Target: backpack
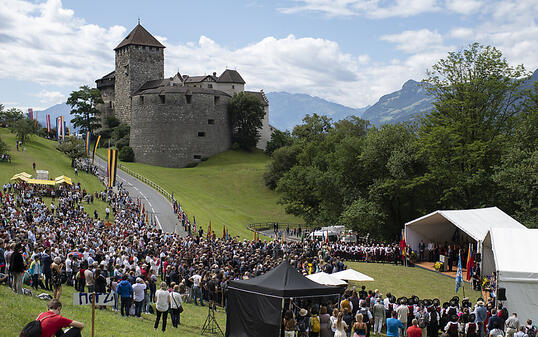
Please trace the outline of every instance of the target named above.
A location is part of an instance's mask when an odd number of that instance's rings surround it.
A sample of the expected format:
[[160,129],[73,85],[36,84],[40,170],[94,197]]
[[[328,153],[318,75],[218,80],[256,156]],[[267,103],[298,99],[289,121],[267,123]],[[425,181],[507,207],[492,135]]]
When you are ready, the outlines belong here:
[[536,337],[536,332],[537,332],[535,327],[533,326],[532,328],[528,328],[527,331],[527,333],[528,337]]
[[42,328],[41,323],[44,319],[55,316],[58,316],[56,315],[49,315],[44,317],[39,320],[36,320],[32,321],[25,325],[21,332],[19,337],[40,337],[42,332]]
[[311,321],[312,332],[317,333],[321,332],[320,331],[320,323],[319,316],[312,316]]
[[304,316],[299,319],[298,326],[298,331],[301,332],[306,332],[308,327],[307,321],[308,319],[308,317]]

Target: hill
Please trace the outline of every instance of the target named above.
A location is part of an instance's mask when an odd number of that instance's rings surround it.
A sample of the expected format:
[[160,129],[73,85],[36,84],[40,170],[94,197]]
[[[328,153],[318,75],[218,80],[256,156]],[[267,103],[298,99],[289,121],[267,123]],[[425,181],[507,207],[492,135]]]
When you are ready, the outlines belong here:
[[269,114],[270,124],[281,130],[291,130],[295,125],[300,124],[302,120],[306,115],[316,113],[319,115],[325,115],[330,117],[335,121],[343,119],[351,115],[360,116],[368,107],[357,109],[349,107],[305,94],[293,94],[285,92],[271,92],[266,94],[270,105],[270,112]]
[[70,106],[64,103],[60,103],[41,111],[37,111],[38,115],[37,121],[44,127],[46,126],[46,114],[50,114],[51,125],[53,129],[55,126],[55,120],[57,117],[64,116],[64,120],[66,121],[68,127],[71,128],[72,126],[71,122],[72,116],[70,114],[71,110]]

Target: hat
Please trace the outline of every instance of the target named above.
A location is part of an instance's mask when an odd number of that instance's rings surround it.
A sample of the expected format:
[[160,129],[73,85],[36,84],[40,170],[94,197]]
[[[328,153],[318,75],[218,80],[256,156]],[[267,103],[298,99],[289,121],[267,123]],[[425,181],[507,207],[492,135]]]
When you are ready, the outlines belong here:
[[305,316],[307,315],[308,311],[306,309],[302,308],[299,313],[299,315],[304,317]]
[[137,283],[142,283],[142,279],[139,277],[137,277],[136,280]]
[[484,302],[480,300],[478,302],[477,300],[477,305],[482,306],[484,306]]

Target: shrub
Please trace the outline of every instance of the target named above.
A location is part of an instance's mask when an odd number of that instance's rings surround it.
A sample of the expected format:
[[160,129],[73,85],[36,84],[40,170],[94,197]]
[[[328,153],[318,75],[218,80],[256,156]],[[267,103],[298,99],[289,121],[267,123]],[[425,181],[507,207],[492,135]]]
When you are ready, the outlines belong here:
[[133,162],[135,157],[134,152],[132,148],[128,146],[123,146],[120,151],[119,154],[119,158],[121,161],[128,162]]

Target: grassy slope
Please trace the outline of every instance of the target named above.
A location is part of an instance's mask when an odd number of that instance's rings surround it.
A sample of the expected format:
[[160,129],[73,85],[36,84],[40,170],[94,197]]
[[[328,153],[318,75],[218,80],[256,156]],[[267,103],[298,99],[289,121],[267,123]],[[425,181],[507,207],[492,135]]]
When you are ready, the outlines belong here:
[[[265,186],[263,182],[263,171],[270,158],[260,152],[249,153],[234,151],[227,151],[214,156],[193,168],[168,168],[136,163],[122,163],[123,165],[155,182],[169,192],[173,192],[176,199],[180,201],[182,207],[187,213],[192,222],[192,216],[196,217],[197,225],[202,224],[205,232],[210,220],[214,231],[220,236],[224,224],[228,227],[231,236],[239,235],[244,238],[252,237],[245,225],[249,223],[277,221],[278,222],[301,223],[302,219],[286,214],[283,207],[277,204],[278,194]],[[106,149],[100,149],[100,154],[104,157]]]
[[[170,316],[168,316],[167,329],[165,333],[153,329],[155,315],[142,315],[142,319],[134,317],[124,318],[118,312],[114,312],[110,309],[104,310],[96,310],[95,321],[95,336],[118,337],[149,336],[184,336],[188,337],[201,336],[200,332],[207,314],[207,307],[198,307],[191,304],[184,304],[184,311],[181,315],[181,325],[178,329],[172,328]],[[24,325],[36,317],[41,312],[46,311],[46,302],[34,297],[22,296],[13,294],[7,286],[0,286],[0,323],[0,336],[18,336]],[[73,288],[64,286],[61,301],[63,306],[61,315],[84,323],[83,336],[91,336],[91,306],[76,306],[72,305]],[[221,328],[225,330],[225,315],[220,307],[216,317]]]
[[[442,302],[450,300],[455,294],[455,280],[437,273],[419,268],[410,268],[399,265],[370,263],[362,263],[352,262],[347,264],[352,268],[374,278],[374,282],[353,282],[354,285],[364,285],[370,290],[379,289],[383,295],[390,291],[395,297],[416,295],[420,298],[439,298]],[[471,285],[465,283],[465,295],[474,301],[481,296],[481,292],[473,291]],[[457,294],[462,300],[463,292],[461,287]]]
[[[16,151],[16,137],[8,129],[0,128],[0,137],[10,148],[9,152],[12,157],[12,163],[0,162],[0,182],[2,185],[8,182],[12,176],[23,171],[28,173],[35,177],[35,173],[32,167],[32,163],[36,162],[36,170],[49,170],[49,179],[53,179],[58,176],[65,175],[72,178],[73,183],[80,183],[88,192],[101,191],[104,187],[95,176],[80,172],[78,176],[74,176],[74,171],[71,167],[71,162],[69,158],[56,150],[56,142],[33,136],[24,145],[25,151]],[[100,216],[104,216],[105,203],[96,200],[93,205],[83,205],[87,211],[91,216],[96,208]],[[50,201],[47,199],[45,204],[50,205]]]

